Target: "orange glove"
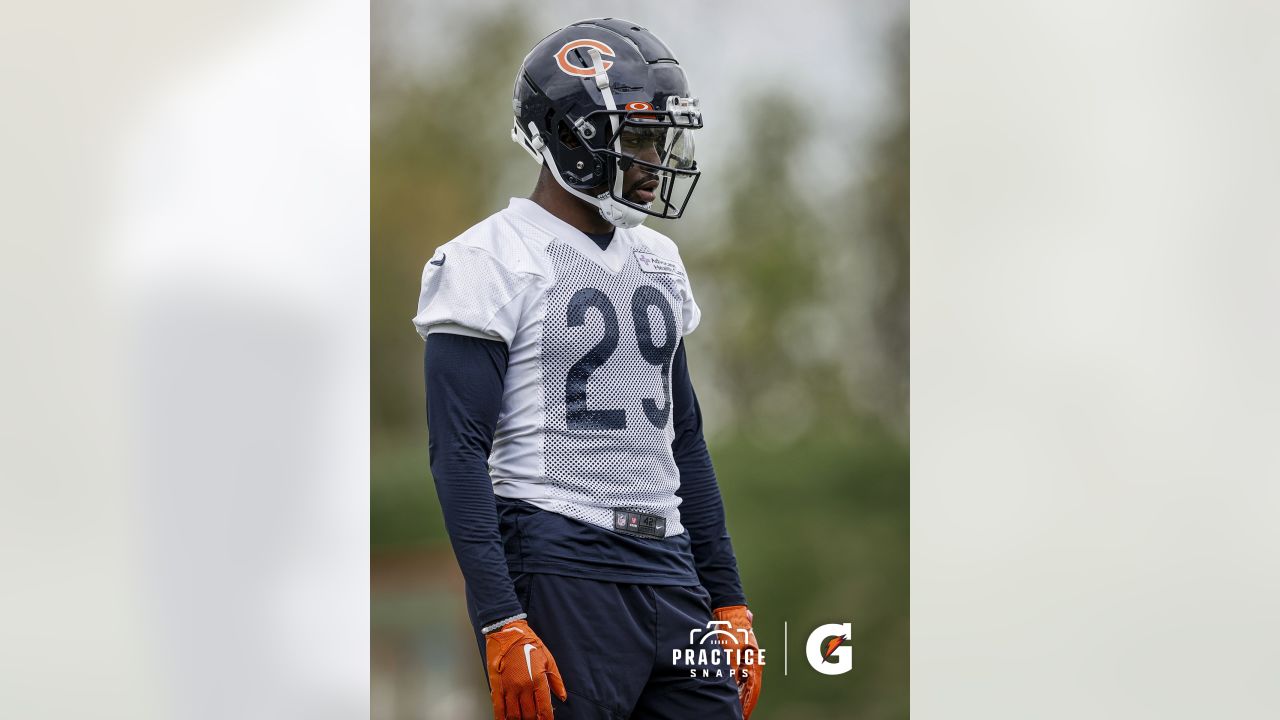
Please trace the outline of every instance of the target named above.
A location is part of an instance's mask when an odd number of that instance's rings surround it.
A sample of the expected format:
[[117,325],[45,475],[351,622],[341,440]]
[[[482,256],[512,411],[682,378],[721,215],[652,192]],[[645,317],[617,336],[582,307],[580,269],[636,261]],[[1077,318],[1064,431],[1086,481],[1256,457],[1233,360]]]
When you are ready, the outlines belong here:
[[568,698],[560,673],[553,657],[525,620],[517,620],[486,634],[486,660],[495,720],[550,720],[554,717],[550,698],[553,691],[562,702]]
[[[746,606],[738,605],[713,609],[713,619],[719,621],[729,621],[734,636],[738,643],[730,657],[730,662],[735,671],[735,678],[738,684],[740,701],[744,720],[748,720],[756,705],[761,691],[762,677],[762,665],[760,661],[759,648],[752,626],[752,613]],[[743,661],[739,667],[737,649],[743,652]],[[746,641],[737,630],[748,630]],[[746,657],[748,648],[751,648],[750,657]]]

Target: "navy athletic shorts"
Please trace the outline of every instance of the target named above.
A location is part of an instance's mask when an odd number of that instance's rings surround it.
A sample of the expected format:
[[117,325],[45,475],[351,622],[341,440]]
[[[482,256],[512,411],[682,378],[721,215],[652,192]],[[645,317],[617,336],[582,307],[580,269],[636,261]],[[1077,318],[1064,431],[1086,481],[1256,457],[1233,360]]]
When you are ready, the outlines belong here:
[[[528,616],[527,621],[557,661],[569,698],[564,704],[553,696],[556,720],[742,720],[735,678],[721,655],[700,652],[713,646],[698,641],[706,634],[711,614],[708,593],[700,586],[671,586],[616,583],[541,573],[521,573],[514,576],[517,594]],[[485,644],[472,615],[483,666]]]

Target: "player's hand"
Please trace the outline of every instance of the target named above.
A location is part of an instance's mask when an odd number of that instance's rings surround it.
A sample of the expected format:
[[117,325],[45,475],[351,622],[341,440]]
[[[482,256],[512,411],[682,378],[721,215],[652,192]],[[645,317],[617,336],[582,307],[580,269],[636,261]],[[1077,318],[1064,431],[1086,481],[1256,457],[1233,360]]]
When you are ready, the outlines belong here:
[[[752,613],[746,606],[738,605],[713,609],[713,618],[718,621],[727,621],[731,623],[732,632],[738,644],[730,647],[734,650],[742,650],[742,663],[738,662],[739,658],[737,651],[730,654],[730,663],[735,671],[735,678],[738,684],[739,694],[744,720],[748,719],[756,706],[761,690],[762,674],[758,643],[752,627]],[[739,630],[748,630],[745,640]]]
[[523,619],[502,626],[486,635],[486,660],[495,720],[550,720],[554,717],[550,699],[552,691],[562,702],[568,698],[559,671],[554,659],[543,643]]

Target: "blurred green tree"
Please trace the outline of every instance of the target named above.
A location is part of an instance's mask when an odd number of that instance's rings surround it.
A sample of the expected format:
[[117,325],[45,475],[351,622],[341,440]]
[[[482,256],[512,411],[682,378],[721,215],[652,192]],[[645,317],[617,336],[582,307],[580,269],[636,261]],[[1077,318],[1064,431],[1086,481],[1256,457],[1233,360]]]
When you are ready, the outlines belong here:
[[437,77],[426,79],[400,76],[389,70],[380,73],[375,54],[371,186],[371,411],[374,433],[420,433],[423,427],[422,344],[411,326],[422,268],[434,249],[493,212],[495,192],[509,167],[521,158],[509,142],[502,142],[509,132],[511,87],[524,52],[535,42],[521,13],[511,10],[483,18],[467,31],[471,42],[460,47],[484,47],[484,62],[458,62]]
[[871,150],[869,170],[856,189],[857,202],[852,204],[848,224],[858,228],[865,241],[867,260],[875,266],[879,280],[870,299],[876,350],[871,379],[863,388],[864,407],[874,412],[902,436],[906,435],[909,401],[910,175],[909,72],[909,32],[905,21],[894,29],[890,37],[892,103],[886,108],[886,120]]
[[763,440],[793,438],[804,432],[819,415],[840,416],[848,414],[828,405],[833,370],[822,355],[812,351],[819,345],[811,336],[813,310],[825,300],[819,277],[825,229],[801,196],[791,160],[802,152],[809,129],[805,117],[779,92],[743,103],[756,110],[746,115],[745,146],[732,153],[733,163],[718,176],[727,179],[727,212],[694,232],[704,236],[720,236],[712,243],[687,242],[681,245],[704,310],[705,330],[690,336],[690,356],[707,359],[720,394],[719,412],[728,418],[722,432],[751,434]]

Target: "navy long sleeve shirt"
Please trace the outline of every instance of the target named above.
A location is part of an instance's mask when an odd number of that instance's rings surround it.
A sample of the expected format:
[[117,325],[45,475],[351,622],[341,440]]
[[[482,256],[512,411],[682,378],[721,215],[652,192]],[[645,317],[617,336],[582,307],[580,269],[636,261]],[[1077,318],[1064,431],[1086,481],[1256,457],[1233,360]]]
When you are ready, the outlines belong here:
[[510,577],[511,572],[546,572],[622,582],[661,584],[702,584],[711,596],[712,608],[745,603],[716,478],[703,436],[701,414],[691,381],[683,342],[678,346],[671,371],[675,437],[671,447],[680,475],[681,520],[686,533],[671,538],[655,539],[622,535],[494,495],[487,462],[501,408],[509,348],[500,341],[435,332],[427,337],[425,360],[431,467],[451,541],[468,587],[472,614],[481,625],[523,612]]

